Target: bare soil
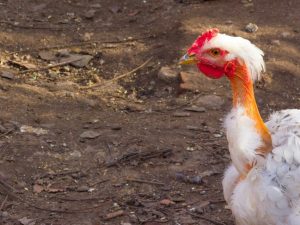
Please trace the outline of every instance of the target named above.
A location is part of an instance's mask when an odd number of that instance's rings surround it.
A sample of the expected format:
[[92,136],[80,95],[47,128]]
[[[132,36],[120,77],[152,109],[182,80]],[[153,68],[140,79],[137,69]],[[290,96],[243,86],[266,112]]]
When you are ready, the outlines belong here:
[[[179,58],[196,37],[207,28],[218,27],[222,32],[247,38],[266,52],[267,72],[265,82],[259,83],[256,88],[257,100],[264,118],[273,111],[286,108],[300,108],[300,71],[299,67],[300,25],[300,0],[262,0],[245,1],[233,0],[125,0],[121,1],[113,0],[39,0],[2,0],[0,4],[0,38],[1,60],[0,91],[0,211],[0,224],[47,225],[61,225],[144,224],[148,225],[167,224],[222,224],[233,225],[234,221],[223,199],[221,184],[222,173],[230,161],[222,121],[231,104],[230,88],[226,79],[215,81],[198,76],[197,91],[183,91],[180,87],[180,80],[163,81],[158,78],[158,72],[163,65],[195,76],[195,68],[180,68],[177,64]],[[41,50],[64,53],[69,52],[92,55],[93,59],[82,69],[68,64],[34,72],[25,68],[44,68],[51,62],[40,58]],[[225,103],[212,102],[213,106],[198,104],[198,107],[205,107],[204,112],[191,112],[185,110],[206,95],[220,96]],[[148,59],[152,60],[135,72],[113,82],[108,81],[136,68]],[[246,33],[245,26],[250,22],[259,25],[256,33]],[[86,88],[96,84],[95,88]]]

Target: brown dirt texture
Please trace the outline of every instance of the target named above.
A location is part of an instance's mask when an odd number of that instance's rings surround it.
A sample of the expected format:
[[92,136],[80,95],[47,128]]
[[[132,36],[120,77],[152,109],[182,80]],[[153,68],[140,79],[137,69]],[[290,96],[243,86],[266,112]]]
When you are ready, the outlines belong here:
[[[203,77],[193,67],[179,67],[178,61],[199,34],[209,28],[218,27],[221,32],[246,38],[250,40],[264,51],[267,70],[264,80],[256,85],[256,95],[260,110],[265,120],[272,111],[287,108],[300,108],[300,50],[300,1],[292,0],[121,0],[1,0],[0,5],[0,51],[1,55],[0,86],[0,224],[17,225],[161,225],[185,225],[189,224],[210,225],[234,225],[234,220],[223,199],[221,184],[223,173],[230,161],[222,120],[231,107],[231,91],[227,79],[211,80]],[[251,22],[258,26],[257,32],[249,33],[244,29]],[[168,72],[169,76],[159,74],[162,67]]]

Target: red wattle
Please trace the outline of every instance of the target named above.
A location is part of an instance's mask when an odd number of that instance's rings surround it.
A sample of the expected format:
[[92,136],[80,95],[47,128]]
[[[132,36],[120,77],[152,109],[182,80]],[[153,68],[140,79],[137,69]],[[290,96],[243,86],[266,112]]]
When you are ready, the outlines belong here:
[[216,68],[209,65],[203,64],[197,64],[199,70],[207,76],[211,78],[216,79],[221,78],[224,74],[224,73],[223,69],[219,68]]

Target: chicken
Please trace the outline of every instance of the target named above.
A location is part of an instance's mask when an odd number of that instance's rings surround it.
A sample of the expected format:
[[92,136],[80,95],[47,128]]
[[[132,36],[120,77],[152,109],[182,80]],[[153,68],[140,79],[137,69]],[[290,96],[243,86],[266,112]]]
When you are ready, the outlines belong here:
[[261,117],[254,97],[253,83],[261,78],[261,74],[265,69],[263,57],[263,52],[249,41],[240,37],[234,37],[219,33],[218,29],[211,29],[199,36],[181,59],[181,64],[195,64],[204,75],[215,79],[226,76],[231,84],[233,96],[233,107],[225,119],[224,125],[229,145],[229,149],[232,163],[226,171],[222,182],[225,200],[231,209],[237,225],[300,225],[300,110],[291,109],[275,112],[265,124]]

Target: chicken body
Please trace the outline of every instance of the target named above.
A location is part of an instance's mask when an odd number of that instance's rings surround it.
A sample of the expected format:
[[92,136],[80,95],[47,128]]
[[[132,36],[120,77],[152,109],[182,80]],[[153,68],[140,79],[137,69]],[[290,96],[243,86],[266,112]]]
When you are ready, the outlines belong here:
[[[273,142],[273,150],[264,158],[261,156],[256,155],[256,164],[243,179],[241,173],[233,163],[225,173],[223,182],[224,196],[232,211],[236,219],[238,225],[300,225],[300,110],[292,109],[274,113],[266,124],[271,134]],[[227,134],[230,152],[236,152],[235,148],[240,147],[244,149],[246,156],[259,140],[248,139],[254,135],[250,133],[255,131],[254,126],[254,122],[244,114],[244,110],[240,108],[231,111],[226,120],[227,128]],[[245,138],[234,138],[237,131],[243,133]]]
[[273,114],[265,124],[259,113],[254,94],[253,83],[261,77],[261,73],[265,68],[263,57],[264,53],[249,41],[240,37],[234,37],[224,34],[220,34],[217,29],[211,29],[199,36],[182,59],[182,64],[196,64],[201,73],[215,79],[225,76],[230,81],[233,93],[233,108],[227,116],[224,124],[226,131],[232,163],[226,171],[223,182],[224,197],[230,207],[238,225],[300,225],[300,110],[294,109],[280,111]]

